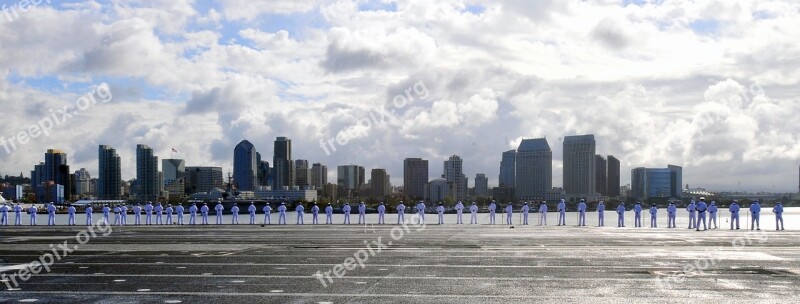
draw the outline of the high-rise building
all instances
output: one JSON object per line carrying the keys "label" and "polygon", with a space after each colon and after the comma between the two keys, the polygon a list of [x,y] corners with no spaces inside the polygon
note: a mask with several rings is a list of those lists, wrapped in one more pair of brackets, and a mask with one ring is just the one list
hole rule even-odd
{"label": "high-rise building", "polygon": [[310,168],[307,160],[298,159],[300,160],[295,160],[295,185],[303,189],[307,189],[312,183],[312,177],[311,168]]}
{"label": "high-rise building", "polygon": [[500,164],[499,185],[501,187],[509,187],[513,188],[515,185],[515,173],[516,150],[510,150],[502,153],[502,159]]}
{"label": "high-rise building", "polygon": [[426,186],[424,198],[429,201],[433,204],[444,201],[447,197],[453,197],[451,192],[454,187],[453,187],[452,183],[443,178],[437,178],[439,179],[434,179],[427,183]]}
{"label": "high-rise building", "polygon": [[67,154],[61,150],[49,149],[45,155],[45,182],[51,181],[55,184],[64,186],[63,192],[65,198],[71,198],[72,190],[71,172],[67,162]]}
{"label": "high-rise building", "polygon": [[428,161],[420,158],[406,158],[404,161],[404,194],[412,199],[423,199],[425,196],[425,191],[429,176],[429,171]]}
{"label": "high-rise building", "polygon": [[489,196],[488,181],[488,179],[485,174],[481,173],[477,173],[479,174],[476,174],[475,183],[475,195],[480,197],[485,196]]}
{"label": "high-rise building", "polygon": [[594,169],[595,177],[595,185],[597,192],[604,196],[608,195],[607,188],[607,182],[608,178],[607,173],[607,163],[606,158],[601,155],[595,155],[595,171]]}
{"label": "high-rise building", "polygon": [[115,149],[107,145],[99,145],[99,161],[98,176],[96,195],[100,200],[118,200],[122,198],[121,160]]}
{"label": "high-rise building", "polygon": [[391,193],[390,177],[387,173],[385,169],[372,169],[371,172],[370,187],[372,196],[378,198],[383,198],[388,197]]}
{"label": "high-rise building", "polygon": [[456,201],[466,201],[467,197],[467,189],[468,189],[466,176],[463,173],[463,161],[458,155],[452,155],[448,160],[444,162],[444,174],[441,176],[451,183],[453,188],[450,192]]}
{"label": "high-rise building", "polygon": [[325,186],[328,182],[327,176],[328,172],[327,171],[327,167],[319,163],[314,163],[312,166],[312,175],[311,184],[320,189]]}
{"label": "high-rise building", "polygon": [[185,193],[185,173],[186,175],[185,162],[183,159],[162,159],[162,167],[163,191],[168,192],[170,198],[183,196]]}
{"label": "high-rise building", "polygon": [[148,146],[140,143],[137,147],[137,181],[136,198],[141,201],[157,201],[162,186],[159,178],[158,161],[158,157],[154,155],[153,149]]}
{"label": "high-rise building", "polygon": [[616,197],[620,196],[620,184],[621,180],[620,173],[620,161],[612,155],[607,155],[607,196],[612,197]]}
{"label": "high-rise building", "polygon": [[258,173],[257,152],[253,144],[247,140],[243,140],[234,148],[233,178],[237,189],[241,191],[252,191],[256,190],[258,182]]}
{"label": "high-rise building", "polygon": [[631,176],[631,195],[637,199],[656,198],[667,198],[669,197],[678,198],[682,196],[682,168],[678,166],[670,165],[666,168],[647,168],[641,167],[632,169]]}
{"label": "high-rise building", "polygon": [[185,194],[193,194],[203,192],[207,193],[214,189],[223,189],[224,185],[223,175],[223,171],[221,167],[186,167],[185,176]]}
{"label": "high-rise building", "polygon": [[544,138],[536,139],[523,139],[520,144],[516,152],[515,169],[515,186],[514,192],[517,198],[527,200],[540,199],[544,198],[546,194],[552,187],[552,152],[546,139]]}
{"label": "high-rise building", "polygon": [[294,164],[292,160],[292,149],[291,140],[285,137],[277,137],[274,143],[273,168],[272,187],[272,191],[284,189],[284,187],[291,188],[294,184]]}
{"label": "high-rise building", "polygon": [[593,195],[596,193],[595,180],[595,167],[594,163],[595,157],[595,140],[594,135],[580,135],[578,136],[568,136],[564,137],[563,146],[563,187],[567,194],[580,195]]}
{"label": "high-rise building", "polygon": [[44,183],[47,181],[46,174],[46,167],[44,162],[40,162],[39,164],[34,166],[34,170],[31,171],[31,187],[35,187]]}
{"label": "high-rise building", "polygon": [[271,175],[270,162],[263,160],[261,154],[257,152],[256,154],[257,158],[256,162],[257,164],[257,180],[258,186],[271,186]]}
{"label": "high-rise building", "polygon": [[347,191],[359,190],[361,183],[359,182],[365,178],[359,175],[363,172],[363,167],[355,165],[343,165],[337,167],[337,185]]}
{"label": "high-rise building", "polygon": [[74,173],[75,195],[82,196],[92,195],[91,186],[91,177],[88,170],[82,168]]}

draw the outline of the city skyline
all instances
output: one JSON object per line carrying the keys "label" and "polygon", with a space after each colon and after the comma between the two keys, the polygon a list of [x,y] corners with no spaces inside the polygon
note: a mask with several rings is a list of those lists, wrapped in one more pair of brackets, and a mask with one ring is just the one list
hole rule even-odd
{"label": "city skyline", "polygon": [[[85,168],[96,177],[97,145],[105,144],[117,148],[123,180],[133,178],[136,164],[135,144],[148,144],[160,158],[179,157],[196,166],[217,166],[233,172],[233,146],[247,137],[267,161],[276,136],[294,139],[292,159],[304,159],[333,168],[343,163],[386,169],[394,184],[401,184],[402,159],[419,156],[436,164],[456,153],[464,160],[464,176],[485,173],[491,186],[499,185],[498,154],[518,147],[522,138],[547,138],[553,153],[553,186],[563,186],[563,136],[592,133],[598,138],[596,152],[620,157],[622,181],[630,180],[630,169],[674,164],[684,168],[684,180],[692,186],[716,190],[796,192],[800,125],[789,123],[800,110],[797,67],[798,3],[791,1],[576,1],[447,1],[261,1],[246,6],[240,1],[97,1],[45,2],[1,23],[0,100],[5,112],[0,122],[0,174],[16,176],[43,161],[43,152],[54,147],[68,152],[71,170]],[[269,165],[285,168],[286,178],[295,174],[289,163]],[[429,181],[440,173],[431,167]]]}

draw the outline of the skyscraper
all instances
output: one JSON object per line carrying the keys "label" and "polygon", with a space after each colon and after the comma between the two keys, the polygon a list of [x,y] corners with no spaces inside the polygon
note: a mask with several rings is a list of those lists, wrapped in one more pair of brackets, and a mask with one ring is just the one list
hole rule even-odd
{"label": "skyscraper", "polygon": [[291,140],[285,137],[277,137],[274,143],[273,169],[272,190],[279,190],[285,187],[291,188],[294,184],[294,165],[291,154],[292,150]]}
{"label": "skyscraper", "polygon": [[620,196],[620,177],[620,161],[612,155],[608,155],[607,160],[607,195],[610,197],[616,197]]}
{"label": "skyscraper", "polygon": [[185,161],[182,159],[162,159],[162,168],[163,176],[165,184],[175,180],[182,179],[185,177]]}
{"label": "skyscraper", "polygon": [[311,180],[312,176],[311,172],[311,168],[309,168],[308,160],[295,160],[295,185],[300,187],[300,189],[308,189],[308,186],[310,186],[312,181]]}
{"label": "skyscraper", "polygon": [[82,169],[75,171],[74,175],[75,195],[82,196],[91,194],[91,177],[89,173],[85,168],[80,168]]}
{"label": "skyscraper", "polygon": [[488,179],[485,174],[481,173],[476,174],[475,183],[475,195],[478,196],[487,196],[489,195],[488,188]]}
{"label": "skyscraper", "polygon": [[271,186],[271,174],[270,163],[264,160],[258,151],[256,154],[257,161],[256,159],[257,167],[257,182],[258,186]]}
{"label": "skyscraper", "polygon": [[185,190],[186,194],[191,194],[203,192],[210,192],[211,190],[216,188],[221,189],[224,187],[223,172],[221,167],[186,167],[185,180]]}
{"label": "skyscraper", "polygon": [[44,162],[40,162],[39,164],[34,166],[34,170],[31,171],[31,182],[33,187],[40,185],[46,182],[47,181],[46,174],[46,167]]}
{"label": "skyscraper", "polygon": [[337,167],[337,185],[342,188],[346,191],[350,191],[359,190],[361,183],[359,182],[365,178],[359,175],[363,172],[363,167],[355,165],[343,165]]}
{"label": "skyscraper", "polygon": [[389,181],[390,177],[387,173],[385,169],[372,169],[371,172],[370,186],[371,192],[373,197],[380,198],[385,198],[391,194],[391,190]]}
{"label": "skyscraper", "polygon": [[501,187],[515,187],[515,174],[516,150],[510,150],[502,153],[502,158],[500,166],[499,185]]}
{"label": "skyscraper", "polygon": [[71,197],[71,173],[67,161],[67,154],[61,150],[49,149],[45,155],[45,171],[44,182],[51,181],[58,185],[64,186],[64,197],[68,199]]}
{"label": "skyscraper", "polygon": [[564,137],[563,148],[563,188],[567,194],[584,195],[592,195],[596,193],[595,180],[595,166],[594,162],[595,158],[595,140],[594,135],[590,135],[568,136]]}
{"label": "skyscraper", "polygon": [[607,163],[606,158],[601,155],[595,155],[595,171],[594,169],[595,177],[595,185],[597,192],[604,196],[608,195],[607,188]]}
{"label": "skyscraper", "polygon": [[545,195],[552,187],[552,152],[546,139],[540,138],[538,139],[523,139],[520,144],[516,152],[515,169],[515,192],[517,198],[529,200],[534,199],[542,199]]}
{"label": "skyscraper", "polygon": [[425,189],[428,182],[429,175],[428,168],[428,161],[420,158],[406,158],[404,161],[404,187],[405,195],[413,199],[423,199],[425,196]]}
{"label": "skyscraper", "polygon": [[319,163],[314,163],[312,166],[312,185],[320,189],[326,185],[328,181],[327,176],[328,172],[327,171],[327,167]]}
{"label": "skyscraper", "polygon": [[467,180],[463,172],[463,161],[458,155],[452,155],[448,160],[444,162],[444,174],[441,176],[451,183],[453,188],[450,192],[456,201],[465,201],[467,197]]}
{"label": "skyscraper", "polygon": [[159,192],[162,186],[160,184],[158,166],[158,157],[154,155],[153,151],[148,145],[139,144],[137,147],[137,187],[136,196],[139,201],[156,201],[159,196]]}
{"label": "skyscraper", "polygon": [[99,163],[98,172],[99,176],[97,184],[96,196],[102,200],[116,200],[121,199],[122,195],[121,162],[120,158],[115,149],[107,145],[99,145]]}
{"label": "skyscraper", "polygon": [[247,140],[243,140],[234,148],[233,178],[238,190],[243,191],[253,191],[257,189],[258,180],[258,173],[257,152],[253,144]]}

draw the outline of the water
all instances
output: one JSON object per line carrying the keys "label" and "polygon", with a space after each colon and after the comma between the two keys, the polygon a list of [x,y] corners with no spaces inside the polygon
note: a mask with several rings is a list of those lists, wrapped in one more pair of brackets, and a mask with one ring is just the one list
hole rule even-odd
{"label": "water", "polygon": [[[783,217],[786,230],[800,230],[800,207],[786,207]],[[775,218],[771,207],[766,207],[762,210],[760,227],[764,230],[770,230],[775,229]],[[730,213],[725,210],[718,213],[718,227],[726,229],[730,228]],[[617,217],[615,210],[605,210],[605,227],[616,227]],[[684,210],[678,210],[676,224],[678,228],[688,228],[688,213]],[[658,228],[667,228],[667,217],[665,209],[659,209],[657,220]],[[597,226],[598,216],[596,212],[592,211],[586,213],[586,226]],[[740,217],[740,229],[749,229],[749,212],[745,213],[743,208]],[[576,226],[578,221],[576,212],[566,212],[566,224],[570,226]],[[625,227],[634,227],[634,214],[631,210],[625,213]],[[556,226],[557,212],[548,212],[546,217],[548,226]],[[478,224],[489,224],[489,213],[478,213]],[[540,213],[529,213],[529,225],[538,225]],[[444,218],[445,224],[456,224],[457,214],[445,214]],[[650,223],[650,216],[648,211],[642,211],[642,224],[649,229]],[[65,214],[56,214],[56,221],[57,225],[64,225],[69,217]],[[47,214],[39,213],[37,219],[38,226],[43,226],[47,225]],[[386,224],[397,224],[397,214],[391,213],[386,215]],[[438,220],[437,214],[426,213],[427,224],[436,224]],[[377,214],[366,214],[366,224],[377,224]],[[239,216],[239,224],[249,224],[249,214],[242,212]],[[287,212],[287,223],[293,225],[296,221],[296,212]],[[514,225],[520,225],[522,216],[516,209],[512,220]],[[501,224],[506,224],[506,214],[497,212],[496,223]],[[343,224],[343,214],[333,214],[333,224]],[[81,213],[76,215],[76,224],[85,224],[85,215]],[[351,213],[350,220],[353,225],[358,224],[358,213]],[[223,216],[223,224],[231,224],[232,215],[227,214]],[[278,224],[278,212],[273,212],[271,216],[272,224]],[[306,213],[304,219],[306,225],[311,224],[312,218],[311,213]],[[30,216],[23,213],[22,218],[22,225],[28,225]],[[263,224],[264,216],[261,212],[256,217],[257,224]],[[463,216],[464,223],[468,224],[470,220],[470,214],[465,212]],[[96,221],[102,218],[102,213],[94,213],[92,218]],[[209,217],[209,221],[212,225],[216,220],[216,216],[212,213]],[[134,216],[129,213],[128,220],[129,225],[134,222]],[[321,223],[325,223],[325,214],[320,214],[319,219]],[[13,223],[15,214],[9,213],[10,223]],[[188,223],[189,217],[188,213],[183,216],[186,224]],[[410,219],[413,214],[406,212],[406,219]],[[173,221],[177,221],[177,216],[173,214]],[[109,217],[113,223],[113,212]],[[146,216],[142,215],[142,224]],[[162,217],[166,221],[166,214]],[[201,217],[198,215],[198,224]]]}

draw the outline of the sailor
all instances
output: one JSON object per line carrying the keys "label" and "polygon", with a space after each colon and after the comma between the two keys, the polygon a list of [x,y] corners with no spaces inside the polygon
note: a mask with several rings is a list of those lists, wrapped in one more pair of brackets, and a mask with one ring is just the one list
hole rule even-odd
{"label": "sailor", "polygon": [[16,203],[13,209],[15,213],[15,224],[16,226],[20,226],[21,224],[21,213],[23,209],[23,208],[20,203]]}
{"label": "sailor", "polygon": [[106,203],[101,210],[103,214],[103,221],[105,225],[108,225],[110,223],[109,218],[109,214],[111,211],[111,209]]}
{"label": "sailor", "polygon": [[[196,203],[192,203],[192,204],[189,208],[190,217],[189,222],[190,225],[196,225],[196,217],[198,210]],[[181,217],[179,212],[179,222]]]}
{"label": "sailor", "polygon": [[156,207],[155,205],[154,210],[156,217],[155,225],[163,225],[163,219],[162,221],[163,211],[164,209],[161,203],[162,202],[157,202]]}
{"label": "sailor", "polygon": [[0,225],[7,226],[8,226],[8,208],[7,203],[3,202],[1,206],[0,204]]}
{"label": "sailor", "polygon": [[530,209],[528,202],[524,202],[522,207],[523,219],[523,225],[528,225],[528,217]]}
{"label": "sailor", "polygon": [[457,224],[463,224],[463,217],[462,217],[464,206],[461,201],[458,201],[454,208],[457,212]]}
{"label": "sailor", "polygon": [[650,207],[651,223],[651,228],[657,228],[657,217],[658,209],[656,205],[657,204],[652,204],[651,209]]}
{"label": "sailor", "polygon": [[185,209],[184,208],[180,202],[175,208],[175,210],[177,217],[177,225],[183,225],[184,223],[183,217]]}
{"label": "sailor", "polygon": [[493,199],[488,208],[489,210],[489,224],[495,224],[496,208],[496,203]]}
{"label": "sailor", "polygon": [[750,208],[751,216],[751,229],[752,231],[754,227],[755,228],[760,231],[760,215],[761,207],[757,199],[751,204]]}
{"label": "sailor", "polygon": [[717,222],[717,215],[718,209],[715,203],[715,201],[712,201],[710,205],[709,207],[708,205],[709,219],[709,229],[711,229],[711,224],[713,223],[714,224],[714,228],[712,229],[718,229]]}
{"label": "sailor", "polygon": [[378,224],[385,224],[385,209],[386,209],[383,202],[380,202],[378,208],[377,207],[378,217]]}
{"label": "sailor", "polygon": [[232,216],[232,220],[231,224],[233,225],[235,224],[239,224],[238,217],[240,209],[236,203],[234,203],[231,209]]}
{"label": "sailor", "polygon": [[578,205],[578,214],[579,212],[578,226],[586,226],[585,222],[587,205],[586,204],[584,199],[581,199],[579,204]]}
{"label": "sailor", "polygon": [[118,203],[113,210],[114,214],[115,214],[114,225],[117,226],[121,225],[121,209]]}
{"label": "sailor", "polygon": [[281,204],[278,208],[279,216],[279,225],[286,225],[286,213],[287,209],[286,204],[285,202],[281,202]]}
{"label": "sailor", "polygon": [[642,227],[641,218],[641,214],[642,210],[643,210],[641,206],[641,202],[637,201],[636,204],[633,209],[635,217],[635,227]]}
{"label": "sailor", "polygon": [[148,201],[144,208],[146,219],[145,218],[146,225],[151,225],[152,223],[151,219],[152,217],[153,207],[152,202]]}
{"label": "sailor", "polygon": [[781,202],[777,202],[772,211],[775,215],[776,219],[776,230],[784,230],[783,218],[782,215],[784,210]]}
{"label": "sailor", "polygon": [[708,208],[704,197],[700,197],[700,202],[696,204],[695,209],[697,212],[696,231],[700,231],[699,228],[700,222],[702,221],[704,229],[703,230],[707,230],[706,216],[706,212]]}
{"label": "sailor", "polygon": [[30,225],[34,226],[36,225],[37,215],[38,210],[36,206],[32,204],[28,211],[30,215]]}
{"label": "sailor", "polygon": [[565,215],[566,207],[565,200],[561,199],[559,203],[557,205],[557,210],[559,214],[557,222],[557,226],[567,225],[565,223]]}
{"label": "sailor", "polygon": [[257,209],[253,202],[251,202],[249,208],[248,206],[249,218],[249,224],[252,225],[256,224],[256,213]]}
{"label": "sailor", "polygon": [[264,224],[266,225],[271,224],[271,213],[272,209],[269,202],[267,202],[265,206],[261,209],[264,213]]}
{"label": "sailor", "polygon": [[696,228],[696,214],[695,216],[696,209],[696,205],[694,200],[691,200],[690,204],[687,206],[687,210],[689,214],[689,224],[688,229]]}
{"label": "sailor", "polygon": [[476,202],[472,202],[472,205],[470,206],[471,220],[471,224],[478,224],[477,218],[477,214],[479,209],[476,204]]}
{"label": "sailor", "polygon": [[73,226],[75,225],[75,217],[76,209],[73,205],[69,204],[67,209],[68,217],[68,225]]}
{"label": "sailor", "polygon": [[506,217],[506,221],[507,225],[512,225],[513,223],[513,203],[511,202],[510,201],[505,209]]}
{"label": "sailor", "polygon": [[426,207],[423,201],[419,201],[419,202],[416,206],[419,218],[419,224],[424,224],[425,222],[425,209]]}
{"label": "sailor", "polygon": [[312,213],[312,224],[319,224],[318,217],[320,209],[315,201],[311,209]]}
{"label": "sailor", "polygon": [[344,214],[344,220],[343,224],[350,224],[350,217],[351,207],[349,206],[349,202],[346,202],[342,210]]}
{"label": "sailor", "polygon": [[209,213],[209,209],[208,204],[204,202],[202,207],[200,209],[201,214],[202,218],[202,223],[203,225],[207,225],[209,224],[208,217]]}
{"label": "sailor", "polygon": [[93,222],[92,216],[93,214],[93,210],[91,206],[92,205],[87,205],[86,209],[85,207],[86,220],[86,224],[87,226],[91,226]]}
{"label": "sailor", "polygon": [[738,230],[740,229],[739,222],[739,216],[740,206],[738,205],[738,201],[734,200],[730,206],[729,207],[729,211],[731,215],[731,226],[730,230],[734,230],[734,221],[735,223],[735,229]]}
{"label": "sailor", "polygon": [[439,225],[443,225],[444,223],[444,213],[445,209],[443,205],[444,204],[440,202],[436,210],[437,210],[438,218],[438,223]]}
{"label": "sailor", "polygon": [[302,203],[299,203],[296,208],[296,210],[295,210],[297,214],[296,223],[298,225],[304,225],[304,209],[305,209]]}
{"label": "sailor", "polygon": [[173,223],[172,214],[173,216],[174,210],[174,209],[171,204],[168,204],[166,209],[166,219],[167,225],[172,225]]}
{"label": "sailor", "polygon": [[625,205],[624,207],[624,202],[620,202],[620,203],[617,209],[618,217],[618,227],[625,227],[624,224],[624,213],[626,210]]}
{"label": "sailor", "polygon": [[406,208],[402,201],[400,201],[398,205],[397,204],[396,209],[398,213],[398,224],[404,223],[405,221],[404,216],[404,212]]}
{"label": "sailor", "polygon": [[365,217],[366,207],[364,202],[362,201],[361,201],[358,207],[359,216],[358,217],[358,223],[359,225],[364,224],[366,224],[366,220]]}
{"label": "sailor", "polygon": [[670,202],[669,206],[667,207],[668,217],[668,228],[676,228],[676,218],[677,208],[674,203],[675,202]]}
{"label": "sailor", "polygon": [[50,202],[48,206],[47,205],[48,219],[48,225],[53,226],[51,225],[55,225],[55,222],[56,208],[53,202]]}
{"label": "sailor", "polygon": [[597,208],[598,218],[598,227],[603,227],[604,225],[604,214],[605,208],[604,201],[599,201]]}
{"label": "sailor", "polygon": [[546,201],[542,201],[540,206],[539,209],[540,215],[539,226],[546,225],[547,225],[547,210],[548,208],[546,204]]}
{"label": "sailor", "polygon": [[333,222],[332,218],[333,210],[331,203],[328,203],[328,204],[325,210],[326,212],[326,224],[332,224]]}
{"label": "sailor", "polygon": [[141,223],[141,215],[142,209],[139,203],[137,203],[133,208],[134,215],[135,219],[135,225],[140,225]]}
{"label": "sailor", "polygon": [[126,225],[127,215],[128,208],[126,204],[122,204],[121,209],[121,225],[124,226]]}
{"label": "sailor", "polygon": [[223,215],[224,207],[221,202],[221,200],[220,200],[214,209],[215,211],[216,219],[216,223],[217,225],[221,225],[223,223],[222,219]]}

